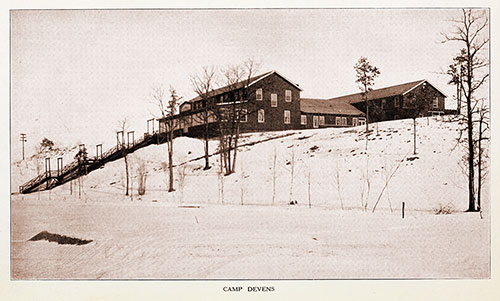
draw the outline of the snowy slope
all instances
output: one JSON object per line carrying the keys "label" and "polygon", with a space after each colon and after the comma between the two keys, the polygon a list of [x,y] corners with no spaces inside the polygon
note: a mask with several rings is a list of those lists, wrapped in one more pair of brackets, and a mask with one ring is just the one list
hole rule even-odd
{"label": "snowy slope", "polygon": [[[212,170],[202,171],[203,160],[192,160],[203,156],[203,141],[184,137],[175,139],[174,148],[175,152],[174,163],[181,166],[175,167],[176,193],[166,193],[168,181],[166,145],[153,145],[129,155],[132,169],[134,192],[137,187],[137,169],[141,161],[145,163],[148,171],[147,192],[143,198],[176,204],[182,202],[190,204],[219,203],[272,205],[273,201],[273,159],[276,152],[276,182],[275,205],[285,205],[293,198],[300,205],[309,205],[309,188],[311,206],[325,206],[333,208],[372,208],[379,198],[378,209],[400,208],[403,201],[408,209],[431,210],[440,206],[449,205],[458,210],[466,209],[466,181],[458,162],[462,155],[459,147],[452,151],[457,133],[455,124],[433,119],[418,119],[417,136],[417,156],[413,156],[413,127],[411,119],[379,123],[378,136],[375,131],[369,138],[367,152],[365,146],[364,127],[337,129],[324,129],[251,134],[244,137],[242,143],[265,141],[251,146],[243,146],[238,154],[236,174],[223,177],[224,186],[223,201],[219,193],[220,181],[218,176],[219,160],[217,155],[210,158]],[[93,172],[82,179],[84,190],[88,192],[119,195],[124,193],[124,163],[122,159],[108,164],[102,169]],[[70,183],[54,189],[54,193],[68,192]],[[290,197],[292,155],[294,159],[294,171],[292,193]],[[218,141],[210,141],[210,152],[215,152]],[[182,172],[186,173],[183,189],[179,179]]]}

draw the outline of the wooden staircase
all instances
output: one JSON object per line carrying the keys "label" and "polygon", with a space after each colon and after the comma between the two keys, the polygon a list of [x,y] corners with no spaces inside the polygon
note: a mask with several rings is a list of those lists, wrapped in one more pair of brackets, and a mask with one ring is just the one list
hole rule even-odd
{"label": "wooden staircase", "polygon": [[136,140],[130,145],[117,145],[107,151],[100,156],[90,156],[83,159],[76,159],[62,168],[61,170],[48,170],[20,186],[19,187],[19,193],[24,194],[41,190],[48,190],[63,184],[93,171],[102,167],[107,163],[122,158],[124,154],[132,153],[139,149],[152,144],[161,144],[167,141],[167,133],[155,133],[153,134],[146,134],[142,137]]}

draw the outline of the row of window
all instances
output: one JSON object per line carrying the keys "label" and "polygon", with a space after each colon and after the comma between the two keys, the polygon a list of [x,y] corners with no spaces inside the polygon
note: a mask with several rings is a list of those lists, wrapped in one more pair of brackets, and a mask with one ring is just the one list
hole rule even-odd
{"label": "row of window", "polygon": [[[264,123],[265,121],[265,113],[264,109],[259,109],[258,112],[258,123]],[[290,111],[288,110],[284,110],[284,124],[290,124],[291,122]]]}
{"label": "row of window", "polygon": [[[278,99],[277,94],[275,93],[271,93],[271,107],[277,107]],[[256,100],[258,101],[262,101],[263,99],[263,89],[261,88],[257,89],[256,90]],[[285,90],[285,102],[291,102],[292,100],[292,91],[290,90]]]}
{"label": "row of window", "polygon": [[[325,116],[319,116],[313,115],[312,117],[313,127],[316,128],[325,125]],[[347,117],[336,117],[335,120],[335,125],[340,126],[347,126]],[[364,118],[358,119],[357,117],[353,117],[352,120],[352,125],[355,126],[364,124]],[[307,125],[307,115],[301,115],[301,125]]]}
{"label": "row of window", "polygon": [[[325,125],[326,124],[325,120],[325,116],[320,116],[314,115],[312,120],[314,128]],[[347,126],[347,117],[341,117],[337,116],[335,119],[335,125],[340,126]],[[244,123],[248,121],[247,113],[247,109],[242,109],[239,113],[239,118],[240,122]],[[258,118],[258,123],[265,123],[265,109],[259,109],[257,113]],[[291,124],[291,116],[289,110],[284,110],[283,112],[284,124]],[[359,119],[356,117],[352,117],[352,125],[355,126],[364,124],[364,118]],[[307,125],[307,115],[301,115],[301,125]]]}
{"label": "row of window", "polygon": [[[433,103],[432,105],[434,109],[437,109],[439,106],[439,99],[440,98],[436,97],[434,98],[433,99]],[[399,99],[398,97],[394,97],[393,101],[393,105],[395,108],[399,108]],[[416,102],[416,95],[413,95],[410,99],[410,104],[412,104]],[[381,108],[384,109],[385,109],[386,101],[386,99],[382,99],[381,104]]]}

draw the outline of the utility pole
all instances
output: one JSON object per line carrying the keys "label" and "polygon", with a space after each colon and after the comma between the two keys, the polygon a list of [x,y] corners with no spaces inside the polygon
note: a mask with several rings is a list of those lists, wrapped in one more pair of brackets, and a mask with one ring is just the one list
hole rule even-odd
{"label": "utility pole", "polygon": [[20,140],[22,143],[22,160],[25,160],[24,143],[27,142],[26,136],[28,136],[24,133],[21,133],[20,136]]}

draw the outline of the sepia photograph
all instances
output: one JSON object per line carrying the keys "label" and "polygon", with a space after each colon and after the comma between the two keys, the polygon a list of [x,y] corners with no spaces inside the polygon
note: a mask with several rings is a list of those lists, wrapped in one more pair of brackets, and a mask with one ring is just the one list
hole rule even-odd
{"label": "sepia photograph", "polygon": [[[271,281],[294,280],[397,280],[491,279],[490,130],[490,8],[451,7],[447,8],[119,9],[10,9],[10,281],[67,280],[219,280],[221,292],[236,294],[241,291],[271,294],[276,288]],[[238,280],[267,280],[261,286],[227,285]]]}

